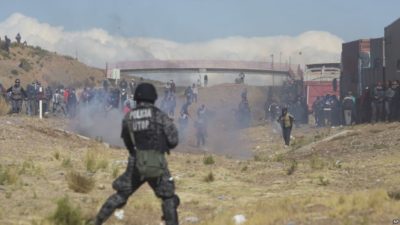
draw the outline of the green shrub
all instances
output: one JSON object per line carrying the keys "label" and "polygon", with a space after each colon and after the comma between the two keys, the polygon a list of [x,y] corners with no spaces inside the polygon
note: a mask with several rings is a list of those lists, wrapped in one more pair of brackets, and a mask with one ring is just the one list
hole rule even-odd
{"label": "green shrub", "polygon": [[79,173],[75,171],[71,171],[67,173],[66,178],[66,179],[68,183],[68,187],[72,190],[79,193],[87,193],[91,191],[94,188],[95,182],[93,178],[89,176],[82,174]]}
{"label": "green shrub", "polygon": [[3,166],[0,166],[0,185],[11,185],[17,183],[19,179],[19,175],[17,169],[18,168],[11,167],[3,168]]}
{"label": "green shrub", "polygon": [[19,75],[19,74],[18,70],[14,69],[12,71],[11,69],[11,74],[15,75]]}
{"label": "green shrub", "polygon": [[68,197],[65,197],[57,201],[57,207],[55,212],[54,213],[50,218],[51,221],[56,225],[82,225],[83,223],[81,209],[72,205]]}
{"label": "green shrub", "polygon": [[20,62],[19,67],[23,69],[24,71],[29,72],[32,68],[32,67],[28,60],[24,58],[23,58],[19,60],[21,61]]}
{"label": "green shrub", "polygon": [[215,164],[215,161],[212,155],[207,155],[209,156],[204,156],[203,161],[204,165],[210,165]]}

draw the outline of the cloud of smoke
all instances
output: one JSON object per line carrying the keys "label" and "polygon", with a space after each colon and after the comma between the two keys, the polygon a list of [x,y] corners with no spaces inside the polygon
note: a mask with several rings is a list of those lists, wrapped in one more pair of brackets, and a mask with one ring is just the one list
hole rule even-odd
{"label": "cloud of smoke", "polygon": [[291,58],[291,62],[297,64],[327,62],[336,62],[340,60],[340,55],[342,39],[330,33],[321,31],[308,31],[296,36],[252,37],[243,37],[237,36],[218,39],[205,42],[186,43],[184,44],[166,40],[153,38],[125,37],[113,35],[102,29],[94,28],[83,31],[66,31],[63,27],[50,25],[19,13],[15,13],[0,23],[0,33],[8,35],[13,38],[19,31],[23,40],[27,40],[28,44],[40,46],[51,51],[78,57],[83,62],[93,66],[104,67],[105,62],[114,62],[128,60],[147,60],[156,59],[163,60],[196,59],[246,60],[263,61],[271,61],[271,54],[274,54],[274,61],[285,63]]}

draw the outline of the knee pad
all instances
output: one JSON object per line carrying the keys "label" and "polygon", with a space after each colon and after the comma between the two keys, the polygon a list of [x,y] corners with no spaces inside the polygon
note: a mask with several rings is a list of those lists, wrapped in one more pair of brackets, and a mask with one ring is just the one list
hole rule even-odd
{"label": "knee pad", "polygon": [[129,197],[130,196],[125,196],[125,195],[121,193],[116,193],[118,194],[114,194],[108,201],[110,201],[110,206],[111,204],[113,208],[122,208],[126,204]]}
{"label": "knee pad", "polygon": [[165,199],[163,199],[162,207],[163,215],[162,219],[165,221],[166,225],[179,225],[178,220],[177,207],[179,206],[180,202],[179,196],[175,195],[173,197]]}

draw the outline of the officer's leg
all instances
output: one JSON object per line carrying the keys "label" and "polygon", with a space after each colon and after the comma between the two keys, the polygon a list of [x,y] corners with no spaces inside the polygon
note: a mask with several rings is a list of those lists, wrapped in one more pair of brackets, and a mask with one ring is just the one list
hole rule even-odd
{"label": "officer's leg", "polygon": [[22,111],[23,100],[18,100],[18,113],[22,112],[23,110]]}
{"label": "officer's leg", "polygon": [[175,193],[175,187],[173,179],[170,174],[167,168],[162,177],[154,179],[148,181],[149,185],[151,186],[155,193],[158,198],[162,199],[162,205],[163,219],[167,225],[178,225],[179,223],[177,209],[180,203],[179,197]]}
{"label": "officer's leg", "polygon": [[17,107],[18,108],[17,100],[12,100],[12,113],[17,113],[18,111]]}
{"label": "officer's leg", "polygon": [[288,146],[287,141],[287,133],[286,130],[288,129],[283,127],[282,130],[282,135],[286,146],[287,144]]}
{"label": "officer's leg", "polygon": [[95,225],[100,225],[104,223],[112,214],[117,208],[122,208],[126,203],[130,195],[134,193],[143,183],[138,175],[134,169],[134,160],[130,156],[127,168],[125,172],[113,182],[113,187],[117,192],[109,197],[105,203],[104,203],[96,217]]}

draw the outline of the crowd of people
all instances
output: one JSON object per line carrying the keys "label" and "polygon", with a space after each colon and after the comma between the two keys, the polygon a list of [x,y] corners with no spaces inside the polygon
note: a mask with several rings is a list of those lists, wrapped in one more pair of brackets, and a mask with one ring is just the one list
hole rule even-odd
{"label": "crowd of people", "polygon": [[391,122],[400,120],[400,89],[398,81],[389,81],[386,86],[383,86],[381,82],[379,82],[371,88],[368,86],[365,87],[361,96],[357,97],[350,91],[340,100],[336,95],[329,95],[318,97],[313,104],[312,108],[316,123],[316,125],[320,127],[325,126],[331,126],[350,125],[364,123]]}
{"label": "crowd of people", "polygon": [[135,82],[132,80],[128,87],[127,83],[123,78],[117,87],[111,87],[108,80],[104,80],[103,84],[103,88],[85,87],[78,91],[73,87],[65,87],[61,85],[57,87],[44,86],[37,80],[29,84],[24,88],[21,84],[20,79],[16,79],[14,84],[6,90],[0,83],[0,90],[5,100],[10,103],[11,109],[10,113],[25,113],[30,116],[34,116],[39,115],[40,101],[42,104],[42,111],[43,115],[50,114],[57,116],[76,117],[77,111],[83,108],[89,108],[94,112],[101,112],[106,113],[112,109],[118,109],[124,112],[128,111],[136,105],[133,99],[133,94],[128,94],[129,89],[130,93],[134,92]]}
{"label": "crowd of people", "polygon": [[[136,103],[133,99],[133,94],[137,85],[133,79],[129,82],[122,78],[117,84],[112,85],[109,80],[105,79],[102,83],[102,87],[85,87],[81,89],[72,87],[65,87],[61,85],[57,87],[43,86],[40,82],[36,80],[25,86],[21,83],[20,79],[16,79],[14,85],[6,89],[0,83],[0,91],[5,100],[11,107],[10,114],[18,114],[23,113],[30,116],[35,116],[39,115],[40,102],[42,105],[42,115],[49,115],[63,117],[74,118],[81,109],[86,113],[103,113],[107,116],[107,112],[113,109],[119,110],[124,114],[135,108]],[[177,118],[180,131],[181,138],[185,140],[189,124],[189,119],[193,119],[193,124],[196,131],[197,145],[200,147],[205,145],[207,134],[207,107],[203,104],[196,110],[197,114],[197,118],[193,118],[189,113],[189,108],[198,101],[198,90],[201,85],[201,81],[196,84],[194,83],[183,90],[184,98],[180,112]],[[174,119],[177,104],[176,93],[176,86],[173,79],[165,84],[163,97],[157,103],[160,109],[170,117]]]}
{"label": "crowd of people", "polygon": [[[286,99],[283,104],[274,97],[265,104],[265,119],[275,123],[282,117],[282,110],[285,109],[293,118],[294,126],[298,127],[302,124],[307,124],[310,112],[314,117],[316,127],[351,125],[358,123],[371,123],[387,121],[400,121],[400,87],[398,81],[390,81],[385,86],[378,82],[373,88],[365,87],[362,95],[356,98],[351,91],[340,99],[335,95],[328,95],[317,97],[309,111],[304,97],[300,95]],[[127,114],[137,103],[132,99],[136,85],[134,78],[128,82],[124,79],[113,85],[105,78],[102,87],[86,87],[82,89],[60,86],[56,87],[44,86],[36,80],[23,87],[20,80],[16,79],[14,85],[8,88],[3,87],[0,83],[0,92],[11,107],[10,113],[24,113],[30,116],[38,116],[41,102],[43,115],[49,114],[74,118],[82,108],[91,108],[90,112],[107,114],[113,108]],[[163,97],[157,103],[162,111],[172,118],[177,117],[181,139],[186,139],[190,118],[195,128],[197,147],[205,146],[207,135],[207,124],[209,112],[206,106],[202,103],[195,111],[197,115],[190,115],[189,110],[193,103],[197,103],[199,99],[198,95],[201,82],[186,87],[183,91],[183,102],[177,103],[176,83],[172,80],[165,84]],[[243,89],[240,102],[235,112],[238,128],[245,128],[251,126],[251,112],[249,102],[247,98],[247,89]],[[179,114],[175,114],[177,105],[182,105]]]}

